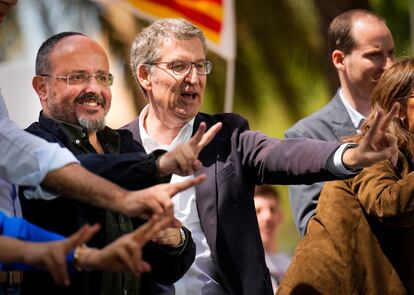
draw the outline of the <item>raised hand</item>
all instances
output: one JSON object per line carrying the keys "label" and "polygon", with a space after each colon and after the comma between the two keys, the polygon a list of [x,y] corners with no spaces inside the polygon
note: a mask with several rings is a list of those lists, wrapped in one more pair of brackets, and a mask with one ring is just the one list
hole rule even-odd
{"label": "raised hand", "polygon": [[78,262],[81,267],[89,269],[97,269],[118,272],[130,272],[137,276],[139,276],[142,272],[146,272],[150,270],[150,265],[146,262],[142,260],[142,247],[149,241],[156,237],[159,232],[167,227],[170,221],[164,218],[154,215],[150,220],[131,233],[122,236],[101,250],[93,248],[82,249],[83,253],[80,253]]}
{"label": "raised hand", "polygon": [[66,257],[70,251],[89,240],[99,229],[99,225],[90,226],[86,225],[82,227],[75,233],[68,238],[64,240],[53,242],[42,242],[40,243],[24,242],[23,263],[36,266],[40,268],[48,270],[51,274],[56,284],[63,285],[69,285],[70,283],[68,272],[67,270]]}
{"label": "raised hand", "polygon": [[167,218],[170,222],[170,225],[174,227],[180,227],[181,225],[179,221],[174,218],[173,204],[171,198],[176,194],[200,183],[206,179],[204,174],[182,182],[170,184],[161,184],[150,187],[149,188],[137,191],[129,192],[125,198],[122,212],[130,217],[134,217],[138,216],[146,218],[154,214]]}
{"label": "raised hand", "polygon": [[206,132],[206,125],[203,121],[199,126],[198,130],[190,140],[184,143],[179,145],[173,150],[160,157],[158,164],[159,173],[163,176],[171,174],[176,174],[182,176],[186,176],[192,174],[201,167],[201,162],[197,158],[200,152],[214,137],[221,128],[223,123],[217,123],[214,125]]}
{"label": "raised hand", "polygon": [[374,121],[369,130],[365,135],[360,143],[357,147],[346,150],[343,156],[343,164],[350,169],[357,169],[370,166],[380,161],[388,159],[395,165],[398,157],[398,149],[396,137],[388,133],[387,130],[392,120],[398,115],[400,103],[395,103],[388,114],[384,115],[383,111],[379,111],[376,115]]}

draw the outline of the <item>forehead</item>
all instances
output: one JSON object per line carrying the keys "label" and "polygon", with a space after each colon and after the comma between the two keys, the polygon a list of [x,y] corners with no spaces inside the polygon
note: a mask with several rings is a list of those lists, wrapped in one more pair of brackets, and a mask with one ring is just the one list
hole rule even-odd
{"label": "forehead", "polygon": [[389,47],[394,48],[393,39],[391,33],[388,28],[384,22],[375,18],[371,17],[367,17],[358,19],[353,22],[352,31],[352,36],[356,43],[356,48],[367,47],[382,47],[380,48]]}
{"label": "forehead", "polygon": [[255,195],[254,200],[256,207],[264,208],[265,207],[278,207],[278,201],[274,198],[270,196]]}
{"label": "forehead", "polygon": [[52,51],[49,58],[50,63],[53,70],[68,71],[89,71],[93,69],[93,71],[109,71],[109,64],[107,56],[102,47],[96,42],[85,36],[80,36],[76,35],[67,37],[58,42]]}
{"label": "forehead", "polygon": [[181,40],[171,37],[163,40],[160,45],[160,59],[168,61],[177,60],[186,60],[191,59],[189,60],[205,59],[205,54],[204,49],[202,43],[199,38],[194,38],[186,40]]}

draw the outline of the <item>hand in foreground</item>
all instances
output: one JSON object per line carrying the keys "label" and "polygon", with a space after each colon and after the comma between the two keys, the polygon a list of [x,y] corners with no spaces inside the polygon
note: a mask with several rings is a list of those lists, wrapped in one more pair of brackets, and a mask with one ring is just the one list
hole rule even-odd
{"label": "hand in foreground", "polygon": [[352,170],[370,166],[380,161],[388,159],[395,165],[398,157],[398,149],[396,137],[388,133],[387,130],[391,122],[397,115],[399,111],[399,103],[395,103],[388,114],[384,115],[383,110],[377,113],[373,123],[368,132],[366,133],[361,142],[356,148],[351,148],[345,151],[343,155],[343,162],[346,167]]}
{"label": "hand in foreground", "polygon": [[158,164],[158,169],[161,176],[165,176],[173,173],[182,176],[191,175],[201,167],[201,162],[197,158],[200,152],[214,137],[222,127],[222,123],[217,123],[214,125],[206,132],[206,125],[203,121],[199,126],[198,130],[190,140],[184,143],[179,145],[171,151],[166,153],[160,157]]}
{"label": "hand in foreground", "polygon": [[63,285],[69,285],[70,283],[68,272],[67,270],[66,257],[70,251],[89,240],[99,229],[99,225],[89,226],[90,225],[85,225],[68,238],[64,240],[53,242],[23,242],[22,262],[26,264],[36,266],[40,268],[48,270],[51,274],[56,284]]}
{"label": "hand in foreground", "polygon": [[129,192],[125,198],[122,211],[126,216],[135,217],[147,218],[153,214],[156,214],[168,219],[170,222],[169,226],[180,227],[181,223],[176,219],[174,217],[173,204],[171,198],[178,193],[198,184],[207,179],[205,174],[189,179],[182,182],[170,184],[161,184],[150,187],[149,188],[137,191]]}
{"label": "hand in foreground", "polygon": [[137,276],[139,276],[141,272],[146,272],[150,270],[150,265],[146,262],[142,260],[142,248],[147,242],[151,240],[163,229],[167,227],[170,221],[164,218],[154,215],[150,220],[132,232],[122,236],[101,250],[93,248],[81,248],[78,259],[79,266],[86,269],[97,269],[118,272],[130,272]]}

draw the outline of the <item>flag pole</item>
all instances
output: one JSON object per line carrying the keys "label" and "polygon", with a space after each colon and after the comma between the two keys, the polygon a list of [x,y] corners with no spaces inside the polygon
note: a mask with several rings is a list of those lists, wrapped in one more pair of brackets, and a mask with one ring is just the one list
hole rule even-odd
{"label": "flag pole", "polygon": [[225,92],[224,112],[232,112],[233,110],[234,87],[235,79],[235,59],[230,57],[227,61],[226,79]]}

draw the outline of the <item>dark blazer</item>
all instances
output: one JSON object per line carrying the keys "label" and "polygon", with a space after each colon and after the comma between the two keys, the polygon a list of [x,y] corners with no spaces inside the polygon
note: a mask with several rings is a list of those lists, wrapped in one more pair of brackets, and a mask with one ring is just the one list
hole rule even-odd
{"label": "dark blazer", "polygon": [[[217,122],[223,122],[223,127],[211,142],[201,152],[199,156],[203,166],[196,174],[204,173],[208,176],[205,181],[196,187],[196,201],[202,229],[211,250],[212,258],[221,279],[221,283],[230,295],[258,295],[273,294],[269,273],[265,263],[264,253],[260,237],[254,204],[253,195],[255,185],[264,183],[273,184],[308,183],[336,178],[327,170],[328,159],[338,147],[338,143],[327,143],[306,139],[294,139],[283,141],[271,138],[259,132],[250,131],[247,120],[235,114],[224,114],[210,115],[199,113],[195,119],[193,132],[197,130],[200,122],[205,121],[208,128]],[[139,117],[125,127],[133,133],[134,139],[140,142],[139,127]]]}
{"label": "dark blazer", "polygon": [[[318,111],[299,121],[292,127],[285,132],[285,138],[298,138],[302,137],[330,141],[340,141],[342,137],[356,133],[356,130],[346,109],[339,95],[339,90],[328,104]],[[323,184],[322,182],[307,185],[289,185],[289,196],[295,222],[299,232],[303,236],[306,232],[307,225],[311,217],[315,214],[315,210]]]}

